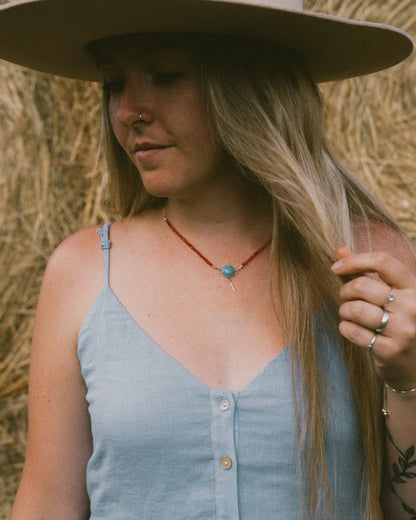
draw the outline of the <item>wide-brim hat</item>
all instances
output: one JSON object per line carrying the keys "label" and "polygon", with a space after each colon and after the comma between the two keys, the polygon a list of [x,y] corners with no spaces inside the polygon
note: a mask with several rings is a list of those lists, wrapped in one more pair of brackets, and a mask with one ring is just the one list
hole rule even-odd
{"label": "wide-brim hat", "polygon": [[235,35],[240,37],[253,38],[293,49],[302,55],[307,68],[317,82],[335,80],[371,73],[395,65],[404,59],[412,52],[413,44],[411,37],[401,29],[381,24],[351,20],[303,10],[301,0],[23,0],[0,6],[0,58],[40,71],[73,78],[95,81],[99,78],[94,58],[86,48],[90,42],[113,36],[139,33],[190,32]]}

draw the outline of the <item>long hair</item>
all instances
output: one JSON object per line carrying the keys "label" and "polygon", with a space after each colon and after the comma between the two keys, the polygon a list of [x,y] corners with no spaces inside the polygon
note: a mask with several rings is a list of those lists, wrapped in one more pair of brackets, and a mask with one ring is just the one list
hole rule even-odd
{"label": "long hair", "polygon": [[[354,237],[357,227],[369,229],[371,221],[380,222],[398,231],[398,226],[370,191],[332,155],[324,133],[323,103],[318,89],[305,68],[301,58],[288,49],[271,48],[264,44],[230,38],[194,36],[187,40],[187,48],[195,57],[200,67],[201,85],[213,134],[244,175],[263,188],[270,198],[273,211],[273,234],[270,273],[271,293],[279,295],[281,324],[292,346],[292,374],[297,370],[301,376],[301,396],[306,402],[306,414],[297,423],[300,466],[304,476],[308,474],[308,498],[304,507],[304,516],[319,518],[320,503],[335,517],[325,455],[324,436],[328,421],[326,385],[315,343],[314,318],[319,309],[328,328],[336,328],[340,281],[331,272],[335,249],[342,244],[354,249]],[[382,520],[380,498],[384,428],[380,412],[382,400],[381,386],[366,352],[343,339],[343,354],[349,371],[352,393],[360,422],[365,456],[363,486],[366,520]],[[146,193],[137,171],[115,139],[108,116],[108,100],[104,95],[104,121],[110,172],[110,187],[116,208],[122,216],[132,216],[165,202]],[[295,406],[299,397],[293,383]]]}

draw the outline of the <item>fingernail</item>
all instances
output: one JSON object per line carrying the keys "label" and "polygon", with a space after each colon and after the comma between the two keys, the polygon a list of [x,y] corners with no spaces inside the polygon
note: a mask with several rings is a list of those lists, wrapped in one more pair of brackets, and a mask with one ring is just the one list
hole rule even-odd
{"label": "fingernail", "polygon": [[331,266],[331,268],[333,271],[337,271],[341,269],[343,264],[342,260],[340,261],[339,261],[335,263]]}

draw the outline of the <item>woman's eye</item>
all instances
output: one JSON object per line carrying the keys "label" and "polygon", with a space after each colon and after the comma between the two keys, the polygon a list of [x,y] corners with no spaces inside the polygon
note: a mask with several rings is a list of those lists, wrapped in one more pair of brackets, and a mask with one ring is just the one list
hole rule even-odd
{"label": "woman's eye", "polygon": [[184,72],[166,72],[158,71],[153,74],[152,80],[154,84],[159,87],[168,87],[174,85],[178,80],[184,76]]}
{"label": "woman's eye", "polygon": [[103,90],[108,93],[113,94],[118,94],[122,92],[124,88],[124,81],[120,80],[115,80],[113,81],[104,81],[103,86]]}
{"label": "woman's eye", "polygon": [[[148,79],[153,83],[153,85],[159,88],[167,88],[174,85],[180,78],[184,76],[184,72],[167,72],[157,71],[152,73]],[[104,92],[114,95],[122,94],[125,86],[124,80],[106,80],[103,84],[103,88]]]}

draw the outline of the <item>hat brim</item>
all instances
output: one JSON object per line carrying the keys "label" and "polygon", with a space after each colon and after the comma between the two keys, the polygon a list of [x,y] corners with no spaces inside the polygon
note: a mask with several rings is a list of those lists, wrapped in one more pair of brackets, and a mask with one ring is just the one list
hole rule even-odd
{"label": "hat brim", "polygon": [[413,49],[412,39],[407,33],[394,27],[368,22],[360,22],[307,11],[279,9],[253,1],[242,4],[232,0],[121,0],[26,0],[0,6],[0,58],[40,71],[67,77],[97,82],[99,78],[94,59],[87,50],[89,42],[113,36],[138,33],[171,32],[209,33],[242,36],[266,41],[296,50],[303,56],[306,67],[317,82],[342,79],[374,72],[395,65],[410,55]]}

